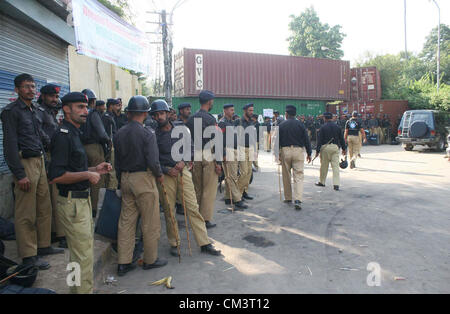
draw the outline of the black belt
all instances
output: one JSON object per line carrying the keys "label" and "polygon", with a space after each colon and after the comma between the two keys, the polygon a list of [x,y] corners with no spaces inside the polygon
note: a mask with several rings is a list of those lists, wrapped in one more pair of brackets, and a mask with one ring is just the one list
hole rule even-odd
{"label": "black belt", "polygon": [[42,151],[34,151],[24,150],[20,152],[23,159],[27,159],[31,158],[38,157],[42,156]]}
{"label": "black belt", "polygon": [[67,197],[69,196],[69,192],[71,192],[71,197],[77,199],[85,199],[89,198],[89,191],[65,191],[59,190],[59,195],[63,197]]}
{"label": "black belt", "polygon": [[132,173],[143,172],[147,172],[147,169],[139,169],[139,170],[123,171],[120,172],[122,173]]}

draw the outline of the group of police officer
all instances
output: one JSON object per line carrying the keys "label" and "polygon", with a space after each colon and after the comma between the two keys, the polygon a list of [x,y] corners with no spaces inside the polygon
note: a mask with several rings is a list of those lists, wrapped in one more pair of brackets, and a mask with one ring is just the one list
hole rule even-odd
{"label": "group of police officer", "polygon": [[[241,119],[236,115],[233,103],[223,105],[223,115],[218,122],[210,113],[216,96],[210,91],[202,91],[199,96],[200,110],[191,116],[191,104],[185,103],[178,106],[179,115],[163,100],[155,100],[150,104],[145,96],[133,96],[123,115],[121,99],[97,100],[94,92],[88,89],[78,92],[72,92],[59,99],[60,87],[52,84],[41,87],[38,104],[33,103],[36,93],[36,85],[32,76],[23,73],[13,80],[18,99],[5,107],[1,114],[4,137],[4,151],[5,159],[14,176],[15,218],[18,252],[23,261],[22,267],[32,264],[44,270],[51,266],[39,257],[63,252],[63,248],[68,246],[71,261],[79,264],[81,271],[81,285],[71,287],[73,293],[93,293],[93,219],[98,208],[99,188],[121,190],[122,206],[118,227],[118,275],[122,276],[136,267],[133,258],[137,225],[139,220],[144,246],[143,270],[166,266],[167,261],[158,257],[158,245],[160,234],[160,203],[164,213],[171,256],[180,256],[180,238],[175,213],[176,203],[182,208],[186,223],[188,218],[200,252],[217,256],[221,254],[211,243],[206,230],[217,226],[212,222],[219,175],[224,175],[226,185],[225,203],[231,205],[233,210],[240,211],[248,208],[247,202],[254,199],[248,192],[253,170],[251,165],[257,163],[259,136],[252,138],[252,132],[245,132],[243,141],[238,140],[235,129],[259,131],[253,103],[245,104]],[[296,118],[296,106],[287,106],[285,120],[276,111],[274,121],[265,120],[264,149],[269,151],[277,144],[280,150],[279,161],[282,166],[285,202],[294,203],[297,210],[302,208],[304,158],[310,163],[312,151],[310,137],[304,123]],[[333,167],[333,189],[339,190],[339,151],[346,155],[348,141],[352,163],[362,141],[353,139],[364,133],[355,113],[353,118],[347,122],[344,136],[329,113],[324,113],[324,121],[317,136],[316,158],[320,154],[321,162],[320,180],[316,185],[324,187],[329,164]],[[213,146],[208,145],[211,139],[203,136],[208,126],[216,130],[215,136],[223,136],[223,158],[218,158]],[[172,152],[185,134],[190,134],[192,142],[188,152],[179,151],[184,158],[175,161]],[[60,248],[50,246],[52,230],[60,242]],[[202,139],[198,148],[194,147],[196,137]],[[231,130],[234,134],[229,142],[227,134]],[[293,194],[291,184],[291,171],[294,179]],[[64,116],[62,120],[57,117],[61,110]],[[175,127],[179,136],[173,136]]]}

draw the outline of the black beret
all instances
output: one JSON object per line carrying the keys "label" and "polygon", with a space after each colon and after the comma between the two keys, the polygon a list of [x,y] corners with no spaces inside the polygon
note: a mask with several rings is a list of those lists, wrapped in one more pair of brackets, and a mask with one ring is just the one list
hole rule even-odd
{"label": "black beret", "polygon": [[275,114],[279,114],[279,112],[280,111],[276,110],[272,112]]}
{"label": "black beret", "polygon": [[250,103],[246,104],[243,108],[243,110],[246,110],[251,107],[254,107],[254,104],[253,103]]}
{"label": "black beret", "polygon": [[40,92],[43,94],[59,94],[61,87],[53,84],[48,84],[44,86],[40,89]]}
{"label": "black beret", "polygon": [[88,99],[86,95],[82,93],[78,92],[73,92],[66,94],[61,100],[63,106],[72,103],[79,103],[77,102],[84,103],[88,103]]}
{"label": "black beret", "polygon": [[199,97],[200,102],[206,102],[215,98],[215,96],[213,92],[206,90],[204,90],[200,92]]}
{"label": "black beret", "polygon": [[107,98],[107,103],[105,104],[110,105],[118,105],[120,103],[118,99],[110,98],[108,100]]}
{"label": "black beret", "polygon": [[332,119],[333,118],[333,114],[329,112],[325,112],[323,115],[325,119]]}
{"label": "black beret", "polygon": [[186,108],[191,108],[191,104],[189,103],[180,103],[182,104],[178,105],[178,110],[180,110]]}
{"label": "black beret", "polygon": [[290,114],[288,115],[295,115],[297,111],[296,107],[292,105],[287,105],[286,108],[286,112]]}
{"label": "black beret", "polygon": [[105,102],[101,100],[97,100],[95,106],[101,106],[105,105]]}
{"label": "black beret", "polygon": [[224,104],[223,107],[223,109],[228,109],[226,108],[234,107],[234,104]]}

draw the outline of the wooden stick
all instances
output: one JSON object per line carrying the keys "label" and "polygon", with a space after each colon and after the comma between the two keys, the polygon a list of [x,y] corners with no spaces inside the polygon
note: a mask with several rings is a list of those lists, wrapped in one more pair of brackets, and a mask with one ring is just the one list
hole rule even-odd
{"label": "wooden stick", "polygon": [[183,169],[180,174],[180,180],[182,191],[182,200],[184,212],[185,221],[185,225],[187,237],[188,243],[189,253],[191,257],[192,255],[192,254],[190,242],[189,228],[187,220],[187,215],[185,203],[184,192],[183,173]]}
{"label": "wooden stick", "polygon": [[26,270],[30,269],[30,268],[35,266],[34,264],[30,264],[19,271],[5,278],[0,281],[0,284],[2,284],[12,278],[16,276],[22,272]]}
{"label": "wooden stick", "polygon": [[167,204],[170,218],[172,225],[172,227],[175,233],[177,244],[178,255],[179,259],[179,263],[181,263],[180,243],[181,242],[179,238],[178,232],[175,231],[177,230],[175,227],[175,219],[172,211],[170,207],[170,202],[169,204],[167,193],[165,188],[164,183],[160,183],[163,190],[164,197]]}

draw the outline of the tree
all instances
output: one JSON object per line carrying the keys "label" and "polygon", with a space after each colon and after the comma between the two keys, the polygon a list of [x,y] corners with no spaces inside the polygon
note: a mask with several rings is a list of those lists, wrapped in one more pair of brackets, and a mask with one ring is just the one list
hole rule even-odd
{"label": "tree", "polygon": [[130,9],[130,7],[127,0],[98,0],[99,2],[112,11],[118,15],[118,16],[131,22],[131,19],[132,15]]}
{"label": "tree", "polygon": [[289,29],[293,34],[287,39],[289,42],[289,51],[291,55],[319,58],[336,59],[340,59],[344,56],[344,52],[340,49],[344,38],[346,35],[340,31],[342,26],[338,25],[331,27],[327,24],[322,24],[316,12],[312,6],[303,12],[298,16],[292,15],[290,16],[291,20],[289,24]]}
{"label": "tree", "polygon": [[[440,62],[441,82],[448,84],[450,84],[450,26],[441,23],[440,44]],[[438,29],[439,28],[435,27],[426,38],[426,42],[420,55],[424,62],[426,62],[428,67],[428,71],[434,74],[435,79],[437,70],[436,68],[437,62],[437,47]]]}

